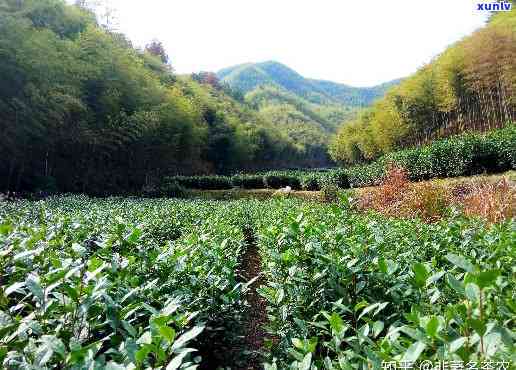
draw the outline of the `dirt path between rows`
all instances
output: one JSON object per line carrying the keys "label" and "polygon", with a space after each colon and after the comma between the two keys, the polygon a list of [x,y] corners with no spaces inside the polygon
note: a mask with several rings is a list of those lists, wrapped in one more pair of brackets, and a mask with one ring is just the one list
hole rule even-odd
{"label": "dirt path between rows", "polygon": [[265,280],[261,273],[261,260],[253,231],[245,228],[244,232],[247,248],[242,258],[242,262],[240,268],[240,274],[245,281],[249,281],[258,276],[260,277],[249,287],[246,297],[249,305],[244,329],[243,347],[247,355],[246,365],[236,368],[239,370],[254,370],[263,369],[260,351],[262,350],[264,341],[268,336],[264,328],[267,322],[266,301],[256,290],[260,285],[265,284]]}
{"label": "dirt path between rows", "polygon": [[261,260],[253,230],[246,227],[243,231],[245,239],[245,249],[236,272],[238,281],[243,284],[247,283],[257,277],[248,288],[245,297],[247,304],[241,317],[237,322],[211,323],[215,327],[220,326],[222,330],[215,331],[202,343],[199,355],[203,358],[199,370],[218,370],[222,369],[243,370],[263,370],[263,357],[264,341],[269,337],[265,329],[268,320],[266,311],[267,301],[258,294],[257,288],[266,283],[261,270]]}

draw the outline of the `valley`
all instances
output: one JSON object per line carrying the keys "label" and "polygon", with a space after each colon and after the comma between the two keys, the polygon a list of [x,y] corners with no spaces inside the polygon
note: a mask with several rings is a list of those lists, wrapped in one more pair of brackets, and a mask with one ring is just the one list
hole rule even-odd
{"label": "valley", "polygon": [[[516,10],[472,14],[471,5],[459,0],[436,11],[433,3],[408,6],[394,1],[366,7],[336,2],[297,3],[237,2],[138,2],[99,0],[0,0],[0,368],[8,370],[266,370],[513,369],[515,365],[516,289]],[[284,50],[339,77],[357,73],[357,82],[405,71],[403,78],[364,88],[306,77],[281,62]],[[273,52],[273,60],[241,64],[249,55],[234,56],[234,50],[260,55]],[[216,72],[185,68],[185,60],[196,66],[231,65]]]}

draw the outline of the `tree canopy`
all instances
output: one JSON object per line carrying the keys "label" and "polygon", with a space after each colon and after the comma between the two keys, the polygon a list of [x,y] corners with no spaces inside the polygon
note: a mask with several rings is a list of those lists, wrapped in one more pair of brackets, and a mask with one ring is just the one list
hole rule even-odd
{"label": "tree canopy", "polygon": [[266,121],[251,108],[234,98],[222,84],[175,75],[168,63],[168,56],[160,41],[154,41],[143,50],[135,49],[124,35],[99,25],[94,14],[85,6],[68,5],[62,0],[6,0],[0,4],[0,128],[2,135],[0,142],[0,188],[14,190],[58,189],[62,191],[75,191],[109,194],[137,189],[164,176],[177,174],[224,173],[240,170],[306,165],[305,152],[284,132]]}
{"label": "tree canopy", "polygon": [[485,130],[500,126],[516,118],[516,10],[509,12],[501,12],[492,16],[486,26],[448,48],[444,52],[399,85],[389,90],[386,95],[372,106],[359,114],[357,118],[343,125],[333,139],[330,148],[332,158],[343,163],[354,163],[376,158],[397,148],[422,144],[428,141],[469,130]]}

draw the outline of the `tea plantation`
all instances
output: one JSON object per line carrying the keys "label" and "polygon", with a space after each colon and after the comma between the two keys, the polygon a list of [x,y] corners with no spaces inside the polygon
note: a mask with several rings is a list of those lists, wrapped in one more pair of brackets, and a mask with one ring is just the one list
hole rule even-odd
{"label": "tea plantation", "polygon": [[[249,368],[250,357],[257,356],[245,343],[251,318],[248,294],[260,294],[264,302],[266,338],[262,338],[258,369],[380,369],[388,361],[406,362],[437,361],[514,363],[516,223],[514,219],[490,226],[480,220],[463,218],[458,212],[440,223],[426,224],[416,220],[398,220],[356,213],[344,203],[333,205],[290,200],[221,202],[156,199],[90,198],[77,196],[50,198],[40,202],[20,201],[0,203],[0,364],[7,369],[184,369]],[[242,279],[242,258],[251,248],[261,261],[262,278],[259,283]]]}

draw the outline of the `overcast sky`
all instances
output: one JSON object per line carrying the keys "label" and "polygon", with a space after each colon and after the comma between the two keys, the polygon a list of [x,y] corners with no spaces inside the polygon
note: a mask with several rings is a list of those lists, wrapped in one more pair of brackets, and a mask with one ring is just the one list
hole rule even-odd
{"label": "overcast sky", "polygon": [[201,70],[212,71],[240,63],[273,60],[286,64],[306,77],[325,79],[357,86],[369,86],[411,74],[442,51],[450,44],[469,34],[484,24],[486,16],[477,11],[476,1],[467,0],[237,0],[109,0],[117,15],[118,29],[130,37],[136,46],[142,46],[154,38],[161,40],[167,49],[173,66],[178,73],[188,73]]}

